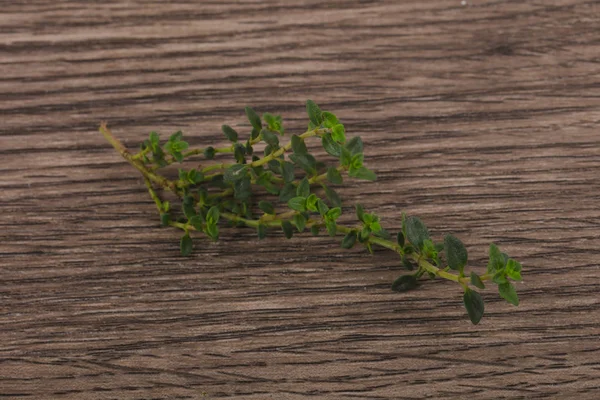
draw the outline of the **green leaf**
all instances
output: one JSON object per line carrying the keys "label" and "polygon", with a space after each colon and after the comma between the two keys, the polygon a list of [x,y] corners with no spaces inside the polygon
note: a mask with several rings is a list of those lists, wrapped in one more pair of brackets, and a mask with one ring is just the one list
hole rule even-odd
{"label": "green leaf", "polygon": [[295,164],[307,172],[307,173],[312,174],[316,172],[316,161],[314,157],[310,154],[303,154],[299,155],[294,153],[289,155],[290,160]]}
{"label": "green leaf", "polygon": [[293,236],[293,228],[292,224],[288,221],[283,221],[281,225],[283,231],[285,236],[287,239],[291,239]]}
{"label": "green leaf", "polygon": [[325,224],[326,226],[327,231],[329,235],[329,236],[334,237],[336,234],[337,230],[337,226],[336,222],[331,220],[327,220]]}
{"label": "green leaf", "polygon": [[492,280],[495,283],[499,285],[504,283],[508,283],[508,280],[506,276],[506,272],[505,269],[500,269],[502,270],[495,271],[497,272],[493,275]]}
{"label": "green leaf", "polygon": [[295,186],[291,183],[286,183],[281,190],[279,194],[279,200],[282,202],[286,203],[292,198],[296,196],[296,186]]}
{"label": "green leaf", "polygon": [[260,240],[264,239],[266,236],[267,228],[265,225],[261,224],[259,224],[257,228],[257,233],[259,241]]}
{"label": "green leaf", "polygon": [[293,181],[295,177],[294,164],[291,163],[287,161],[284,161],[281,166],[282,172],[281,174],[283,178],[285,183],[288,183]]}
{"label": "green leaf", "polygon": [[270,130],[279,132],[281,134],[285,133],[284,132],[282,124],[282,117],[278,115],[273,115],[269,113],[264,113],[263,116],[263,120],[267,123],[268,127]]}
{"label": "green leaf", "polygon": [[326,176],[329,181],[334,184],[341,184],[343,183],[343,179],[341,174],[336,167],[329,167],[327,171],[327,175]]}
{"label": "green leaf", "polygon": [[291,140],[292,149],[294,154],[300,155],[307,154],[308,150],[304,141],[304,139],[297,135],[292,135]]}
{"label": "green leaf", "polygon": [[316,224],[311,226],[311,234],[314,236],[318,236],[320,228],[319,225]]}
{"label": "green leaf", "polygon": [[305,198],[309,196],[310,194],[310,184],[307,177],[305,177],[299,182],[296,193],[297,195]]}
{"label": "green leaf", "polygon": [[323,121],[323,125],[327,128],[331,128],[336,125],[340,123],[338,119],[334,114],[330,112],[324,111],[323,113],[322,111]]}
{"label": "green leaf", "polygon": [[188,220],[197,214],[194,205],[194,198],[191,196],[185,196],[183,200],[183,210],[184,214]]}
{"label": "green leaf", "polygon": [[401,262],[403,267],[410,271],[412,271],[414,268],[413,264],[408,257],[404,256],[402,256]]}
{"label": "green leaf", "polygon": [[506,263],[504,258],[502,254],[498,248],[494,243],[491,243],[489,249],[489,259],[487,267],[487,273],[494,273],[498,270],[503,269]]}
{"label": "green leaf", "polygon": [[306,199],[306,209],[310,211],[316,212],[318,210],[317,205],[319,198],[313,193],[307,198]]}
{"label": "green leaf", "polygon": [[235,144],[234,147],[234,157],[237,163],[241,164],[245,164],[246,162],[246,157],[245,159],[246,151],[246,147],[240,144]]}
{"label": "green leaf", "polygon": [[400,247],[404,247],[405,242],[405,238],[403,233],[402,232],[398,232],[397,237],[397,242]]}
{"label": "green leaf", "polygon": [[274,148],[277,148],[279,145],[279,139],[277,135],[269,130],[263,129],[261,132],[263,140]]}
{"label": "green leaf", "polygon": [[349,249],[353,247],[356,242],[357,238],[357,232],[353,230],[346,234],[342,240],[342,248]]}
{"label": "green leaf", "polygon": [[392,291],[403,292],[416,288],[419,285],[416,277],[412,275],[402,275],[395,280],[392,285]]}
{"label": "green leaf", "polygon": [[339,218],[342,213],[342,211],[340,207],[335,207],[326,212],[326,214],[327,218],[335,221],[336,220]]}
{"label": "green leaf", "polygon": [[467,250],[464,245],[459,239],[452,235],[446,235],[444,239],[444,249],[449,267],[454,270],[459,271],[462,276],[462,272],[463,273],[465,265],[467,264],[468,258]]}
{"label": "green leaf", "polygon": [[303,214],[295,214],[293,218],[295,224],[299,232],[303,232],[306,224],[306,219]]}
{"label": "green leaf", "polygon": [[332,130],[331,137],[332,135],[333,140],[334,140],[339,143],[344,143],[346,140],[345,131],[345,127],[341,124],[337,124],[331,128]]}
{"label": "green leaf", "polygon": [[316,126],[318,127],[323,121],[323,116],[322,112],[318,106],[315,102],[311,100],[307,100],[306,103],[306,107],[307,113],[311,122]]}
{"label": "green leaf", "polygon": [[150,131],[149,139],[151,147],[151,150],[154,151],[158,148],[159,148],[160,144],[159,134],[157,132],[153,131],[151,133]]}
{"label": "green leaf", "polygon": [[215,149],[211,146],[208,146],[204,151],[204,156],[208,159],[212,159],[214,158],[216,153]]}
{"label": "green leaf", "polygon": [[262,128],[262,123],[260,118],[256,112],[251,108],[246,106],[245,111],[248,119],[253,128],[259,132]]}
{"label": "green leaf", "polygon": [[180,251],[182,256],[188,256],[192,253],[193,245],[192,240],[190,236],[187,232],[181,237],[180,244]]}
{"label": "green leaf", "polygon": [[522,268],[521,264],[516,261],[512,259],[509,259],[506,265],[505,272],[506,270],[506,275],[510,278],[516,281],[520,281],[522,280],[521,273]]}
{"label": "green leaf", "polygon": [[329,210],[329,207],[320,199],[318,199],[317,202],[317,209],[319,213],[321,216],[325,216]]}
{"label": "green leaf", "polygon": [[352,160],[352,155],[350,151],[344,147],[341,147],[340,150],[341,150],[340,155],[340,163],[342,166],[349,167]]}
{"label": "green leaf", "polygon": [[160,214],[161,224],[163,226],[168,226],[171,220],[170,215],[171,214],[166,213],[162,213]]}
{"label": "green leaf", "polygon": [[346,148],[351,154],[353,156],[360,153],[363,153],[363,143],[360,137],[354,137],[348,141],[345,145],[344,148]]}
{"label": "green leaf", "polygon": [[341,207],[342,203],[341,199],[338,194],[335,190],[327,186],[323,185],[324,191],[325,189],[325,194],[327,198],[330,202],[332,206],[337,207]]}
{"label": "green leaf", "polygon": [[406,219],[406,232],[407,238],[413,245],[419,249],[422,249],[424,242],[430,238],[427,228],[423,222],[417,217],[412,216]]}
{"label": "green leaf", "polygon": [[375,181],[377,178],[376,174],[372,171],[363,166],[360,167],[355,169],[351,168],[348,172],[348,176],[354,177],[358,179],[362,179],[371,181]]}
{"label": "green leaf", "polygon": [[519,306],[519,301],[515,287],[509,282],[507,282],[499,285],[498,286],[499,293],[501,297],[505,299],[507,302],[515,306]]}
{"label": "green leaf", "polygon": [[234,164],[225,170],[223,177],[225,182],[233,183],[247,177],[247,172],[248,168],[246,165],[238,164]]}
{"label": "green leaf", "polygon": [[475,272],[471,272],[470,276],[471,280],[471,283],[476,287],[480,289],[485,289],[485,286],[483,282],[480,278]]}
{"label": "green leaf", "polygon": [[203,229],[204,220],[201,214],[199,214],[189,219],[189,223],[198,231],[202,233]]}
{"label": "green leaf", "polygon": [[356,204],[355,209],[356,207],[356,214],[359,221],[364,222],[364,218],[365,214],[363,206],[360,204]]}
{"label": "green leaf", "polygon": [[295,197],[289,200],[288,202],[288,206],[292,209],[296,211],[302,212],[306,211],[306,198],[299,196],[300,197]]}
{"label": "green leaf", "polygon": [[222,125],[222,131],[228,140],[234,143],[237,142],[238,138],[238,133],[234,129],[227,125]]}
{"label": "green leaf", "polygon": [[218,240],[219,233],[218,226],[214,223],[207,223],[205,233],[214,241]]}
{"label": "green leaf", "polygon": [[261,210],[267,214],[275,215],[275,209],[272,203],[265,201],[259,201],[258,206]]}
{"label": "green leaf", "polygon": [[484,303],[482,298],[479,293],[470,289],[467,289],[464,294],[463,298],[464,304],[468,314],[471,321],[475,325],[479,323],[484,313]]}
{"label": "green leaf", "polygon": [[331,155],[335,157],[340,157],[341,153],[342,146],[335,141],[330,133],[325,133],[322,137],[322,145],[326,152]]}
{"label": "green leaf", "polygon": [[245,200],[249,198],[252,194],[251,189],[251,180],[247,175],[241,179],[234,182],[234,198],[240,200]]}
{"label": "green leaf", "polygon": [[220,218],[220,214],[218,206],[212,206],[208,211],[207,213],[206,220],[208,224],[216,224],[218,223]]}

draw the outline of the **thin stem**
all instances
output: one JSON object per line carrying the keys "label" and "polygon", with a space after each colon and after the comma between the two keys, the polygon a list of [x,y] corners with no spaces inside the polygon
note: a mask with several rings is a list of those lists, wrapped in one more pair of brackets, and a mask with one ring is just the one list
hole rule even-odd
{"label": "thin stem", "polygon": [[163,211],[163,206],[162,201],[161,201],[153,187],[151,182],[148,178],[144,177],[144,180],[147,187],[150,195],[151,197],[154,201],[157,207],[159,213],[160,215]]}

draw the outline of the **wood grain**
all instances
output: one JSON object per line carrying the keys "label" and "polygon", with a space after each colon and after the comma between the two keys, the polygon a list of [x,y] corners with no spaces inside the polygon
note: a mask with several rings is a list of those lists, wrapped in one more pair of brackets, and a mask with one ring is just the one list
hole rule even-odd
{"label": "wood grain", "polygon": [[[439,1],[304,1],[167,2],[135,1],[35,1],[2,2],[0,21],[0,398],[63,399],[507,399],[600,399],[600,205],[600,32],[600,5],[595,1]],[[389,285],[401,272],[397,257],[387,252],[340,251],[332,240],[305,235],[286,242],[274,237],[258,242],[253,231],[224,230],[220,243],[204,242],[190,259],[178,256],[178,233],[161,227],[140,176],[120,158],[96,131],[100,120],[108,120],[115,133],[133,148],[153,129],[166,135],[182,128],[195,145],[223,141],[218,127],[225,122],[248,134],[242,107],[283,114],[289,132],[300,131],[305,123],[303,104],[308,97],[339,115],[351,133],[364,137],[368,164],[380,175],[376,183],[348,183],[341,191],[348,206],[358,202],[381,215],[387,228],[397,230],[401,211],[421,216],[437,237],[455,231],[469,246],[471,265],[484,267],[487,243],[494,241],[526,266],[525,281],[518,286],[522,304],[516,309],[486,290],[487,313],[480,325],[470,326],[462,306],[460,290],[445,282],[431,282],[405,296],[389,291]]]}

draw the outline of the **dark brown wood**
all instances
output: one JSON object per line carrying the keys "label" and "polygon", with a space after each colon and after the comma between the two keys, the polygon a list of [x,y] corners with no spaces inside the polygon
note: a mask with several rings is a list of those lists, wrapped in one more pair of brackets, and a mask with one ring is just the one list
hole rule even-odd
{"label": "dark brown wood", "polygon": [[[2,3],[0,26],[0,398],[65,399],[344,399],[499,398],[600,399],[600,251],[600,30],[600,7],[596,1],[391,1],[97,2],[36,1]],[[159,227],[157,215],[138,173],[121,159],[96,130],[104,119],[130,148],[138,145],[152,129],[167,135],[181,128],[195,145],[222,142],[219,126],[225,122],[248,134],[243,107],[283,114],[290,133],[305,127],[304,102],[308,97],[339,115],[350,133],[364,137],[368,165],[380,174],[377,183],[349,182],[341,191],[348,206],[358,202],[381,215],[387,229],[398,229],[401,211],[421,216],[437,238],[454,231],[467,243],[473,268],[484,268],[487,246],[491,240],[525,264],[525,281],[518,286],[522,305],[512,308],[491,290],[485,291],[486,315],[478,327],[468,323],[459,288],[447,282],[428,282],[418,290],[402,296],[389,290],[390,282],[401,273],[397,257],[389,252],[342,251],[333,240],[305,235],[286,242],[274,236],[259,242],[252,231],[225,229],[219,243],[204,241],[191,258],[179,257],[177,231]]]}

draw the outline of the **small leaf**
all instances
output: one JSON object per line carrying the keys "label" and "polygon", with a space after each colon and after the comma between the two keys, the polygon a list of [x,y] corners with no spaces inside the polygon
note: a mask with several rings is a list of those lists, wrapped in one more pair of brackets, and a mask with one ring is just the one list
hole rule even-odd
{"label": "small leaf", "polygon": [[487,273],[494,273],[498,270],[504,269],[506,262],[502,254],[498,248],[494,243],[491,243],[489,249],[489,260],[487,268]]}
{"label": "small leaf", "polygon": [[193,245],[192,240],[190,236],[187,232],[181,237],[180,244],[180,251],[182,256],[188,256],[192,253]]}
{"label": "small leaf", "polygon": [[322,111],[323,121],[323,125],[327,128],[331,128],[336,125],[340,123],[338,119],[334,114],[330,112],[324,111],[323,113]]}
{"label": "small leaf", "polygon": [[419,285],[416,277],[412,275],[402,275],[393,282],[392,287],[392,291],[403,292],[416,288]]}
{"label": "small leaf", "polygon": [[204,221],[202,216],[203,215],[199,214],[195,216],[191,218],[190,218],[189,222],[197,231],[202,232],[203,230],[203,225]]}
{"label": "small leaf", "polygon": [[358,179],[362,179],[371,181],[375,181],[377,178],[376,174],[372,171],[363,166],[360,167],[356,169],[351,168],[348,173],[350,177],[354,177]]}
{"label": "small leaf", "polygon": [[480,289],[485,289],[485,286],[483,282],[480,278],[475,272],[471,272],[470,276],[471,280],[471,283],[476,287]]}
{"label": "small leaf", "polygon": [[160,217],[161,221],[161,225],[164,226],[168,226],[171,220],[170,215],[171,214],[165,213],[161,213]]}
{"label": "small leaf", "polygon": [[204,156],[208,159],[213,159],[215,156],[216,152],[214,148],[210,146],[204,150]]}
{"label": "small leaf", "polygon": [[322,145],[326,152],[331,155],[335,157],[340,157],[342,148],[340,144],[339,144],[335,141],[330,133],[325,133],[322,137]]}
{"label": "small leaf", "polygon": [[479,293],[470,289],[467,289],[464,294],[463,299],[465,307],[468,313],[469,317],[471,321],[475,325],[479,323],[484,313],[484,303],[482,298]]}
{"label": "small leaf", "polygon": [[331,220],[327,220],[325,224],[326,226],[327,231],[329,235],[329,236],[334,237],[336,234],[337,230],[337,226],[336,222]]}
{"label": "small leaf", "polygon": [[307,113],[311,122],[316,126],[318,127],[323,121],[323,116],[322,112],[315,102],[311,100],[307,100],[306,103],[306,107]]}
{"label": "small leaf", "polygon": [[508,302],[513,305],[518,306],[519,305],[519,301],[515,287],[509,282],[507,282],[498,285],[499,294],[503,298]]}
{"label": "small leaf", "polygon": [[468,260],[468,256],[467,251],[463,243],[459,239],[452,235],[446,235],[444,239],[444,249],[449,267],[454,270],[459,271],[461,275]]}
{"label": "small leaf", "polygon": [[363,143],[360,137],[354,137],[348,141],[344,146],[351,154],[353,156],[360,153],[363,153]]}
{"label": "small leaf", "polygon": [[364,217],[365,215],[363,206],[360,204],[356,204],[355,209],[356,207],[356,214],[359,221],[364,222]]}
{"label": "small leaf", "polygon": [[327,186],[323,185],[324,191],[325,189],[325,194],[327,198],[330,202],[332,206],[337,207],[341,207],[342,203],[341,199],[338,194],[335,190]]}
{"label": "small leaf", "polygon": [[255,130],[260,131],[262,128],[262,123],[260,118],[256,112],[251,108],[246,106],[245,110],[248,120]]}
{"label": "small leaf", "polygon": [[317,209],[319,213],[321,216],[325,216],[329,210],[329,207],[320,199],[318,199],[317,202]]}
{"label": "small leaf", "polygon": [[307,198],[306,199],[306,209],[310,211],[316,212],[318,210],[317,205],[319,198],[313,193]]}
{"label": "small leaf", "polygon": [[205,233],[214,241],[218,240],[219,233],[218,226],[214,223],[207,223]]}
{"label": "small leaf", "polygon": [[283,178],[285,183],[288,183],[293,181],[295,177],[294,164],[291,163],[285,160],[282,164],[281,168],[282,172],[281,174]]}
{"label": "small leaf", "polygon": [[220,215],[219,208],[216,206],[212,206],[207,213],[206,220],[208,224],[217,224],[219,221]]}
{"label": "small leaf", "polygon": [[400,247],[404,247],[405,242],[405,238],[403,233],[402,232],[398,232],[397,237],[397,242]]}
{"label": "small leaf", "polygon": [[308,153],[308,149],[307,148],[303,138],[302,138],[297,135],[293,135],[291,138],[292,149],[294,154],[302,155]]}
{"label": "small leaf", "polygon": [[274,148],[278,148],[279,144],[279,139],[277,135],[269,130],[263,129],[261,133],[262,135],[263,140],[268,144]]}
{"label": "small leaf", "polygon": [[292,224],[288,221],[283,221],[281,225],[283,231],[285,236],[287,239],[291,239],[293,236],[293,229]]}
{"label": "small leaf", "polygon": [[319,225],[316,224],[311,226],[311,234],[314,236],[318,236],[320,228]]}
{"label": "small leaf", "polygon": [[516,281],[520,281],[522,280],[521,273],[522,268],[521,264],[516,261],[512,259],[509,259],[506,265],[505,272],[506,270],[506,275],[510,278]]}
{"label": "small leaf", "polygon": [[240,180],[247,176],[247,171],[248,167],[246,165],[238,164],[234,164],[225,170],[223,177],[224,181],[227,182],[232,183]]}
{"label": "small leaf", "polygon": [[343,179],[341,174],[337,168],[333,167],[329,167],[327,171],[327,175],[326,176],[329,181],[334,184],[341,184],[343,183]]}
{"label": "small leaf", "polygon": [[304,177],[299,183],[296,192],[297,196],[305,197],[305,198],[309,196],[310,194],[310,184],[307,177]]}
{"label": "small leaf", "polygon": [[286,203],[292,198],[296,196],[296,186],[290,183],[286,183],[281,190],[279,194],[279,200],[282,202]]}
{"label": "small leaf", "polygon": [[427,228],[423,222],[417,217],[412,216],[406,219],[406,232],[407,238],[413,245],[419,249],[422,249],[424,242],[430,238]]}
{"label": "small leaf", "polygon": [[307,172],[307,173],[312,174],[316,172],[316,159],[310,154],[306,154],[298,155],[294,153],[289,155],[289,157],[292,162]]}
{"label": "small leaf", "polygon": [[344,125],[340,124],[337,124],[331,128],[332,130],[331,137],[332,135],[333,140],[334,140],[339,143],[343,143],[346,141],[345,130]]}
{"label": "small leaf", "polygon": [[302,212],[306,211],[306,198],[299,196],[300,197],[295,197],[289,200],[288,202],[288,206],[292,209],[296,211]]}
{"label": "small leaf", "polygon": [[275,215],[275,209],[272,203],[265,201],[260,201],[258,204],[258,206],[261,210],[267,214]]}
{"label": "small leaf", "polygon": [[303,232],[306,224],[306,219],[303,214],[295,214],[293,218],[295,224],[299,232]]}
{"label": "small leaf", "polygon": [[257,233],[259,241],[260,240],[264,239],[266,236],[267,229],[265,225],[261,224],[259,224],[257,228]]}
{"label": "small leaf", "polygon": [[346,249],[349,249],[353,247],[357,239],[357,236],[356,231],[353,230],[346,234],[342,240],[342,247]]}
{"label": "small leaf", "polygon": [[341,208],[339,207],[335,207],[330,209],[326,213],[327,218],[335,221],[336,220],[341,216],[342,212]]}
{"label": "small leaf", "polygon": [[240,144],[235,144],[234,147],[234,157],[237,163],[241,164],[245,164],[246,162],[246,157],[245,159],[246,151],[246,147]]}
{"label": "small leaf", "polygon": [[352,160],[352,155],[350,151],[344,147],[341,147],[340,150],[341,150],[340,155],[340,163],[342,166],[349,167]]}
{"label": "small leaf", "polygon": [[228,140],[234,143],[237,142],[238,138],[238,133],[234,129],[227,125],[222,125],[222,131]]}

